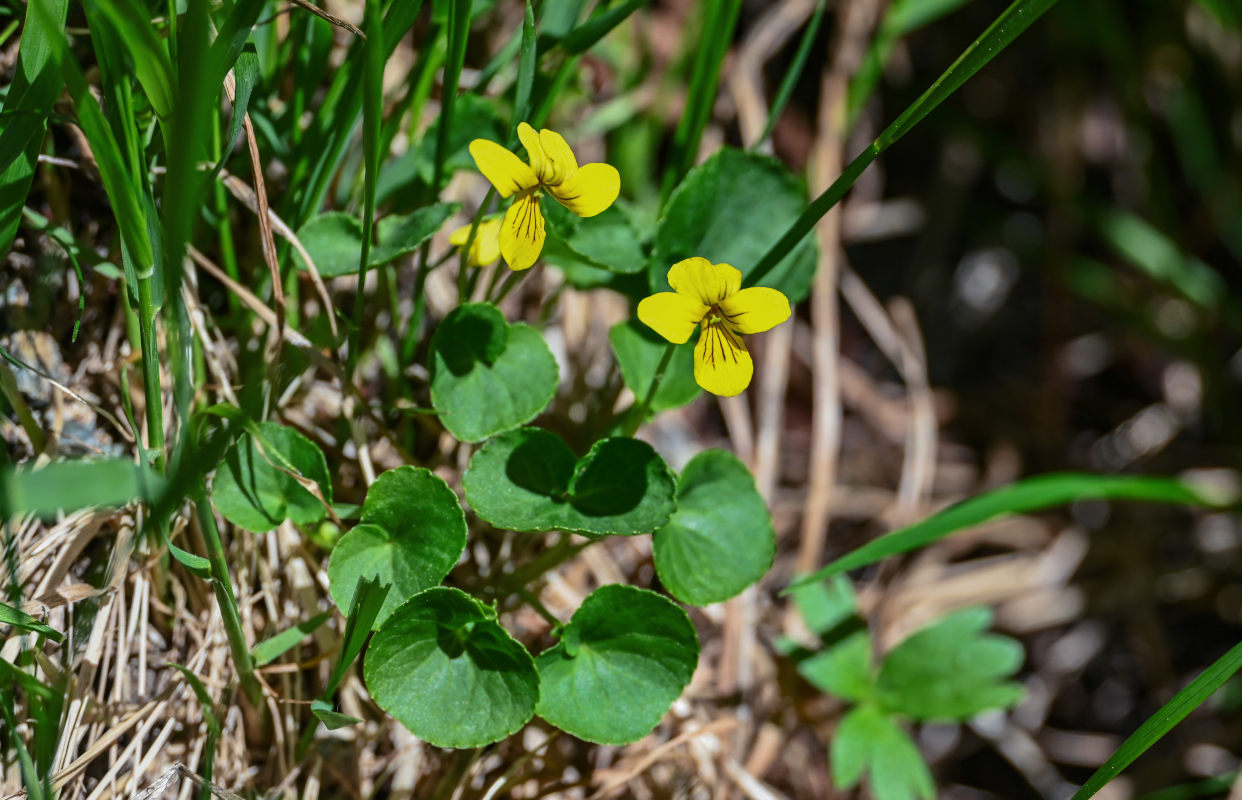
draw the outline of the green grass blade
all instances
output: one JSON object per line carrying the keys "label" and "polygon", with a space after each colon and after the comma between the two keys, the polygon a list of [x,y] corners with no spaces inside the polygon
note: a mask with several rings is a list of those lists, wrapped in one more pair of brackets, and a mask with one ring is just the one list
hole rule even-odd
{"label": "green grass blade", "polygon": [[1149,793],[1138,796],[1135,800],[1193,800],[1210,796],[1218,796],[1228,793],[1240,774],[1235,771],[1218,776]]}
{"label": "green grass blade", "polygon": [[60,632],[40,622],[34,617],[0,601],[0,624],[9,625],[20,630],[45,636],[57,642],[62,641],[64,637]]}
{"label": "green grass blade", "polygon": [[1071,800],[1085,800],[1093,796],[1132,762],[1159,740],[1210,696],[1242,667],[1242,643],[1236,645],[1215,662],[1176,695],[1132,734],[1079,790]]}
{"label": "green grass blade", "polygon": [[537,69],[537,43],[535,23],[531,0],[527,0],[525,10],[521,39],[517,78],[515,88],[514,112],[511,128],[510,139],[516,137],[516,130],[519,123],[525,121],[529,112],[534,80]]}
{"label": "green grass blade", "polygon": [[465,50],[470,24],[472,0],[450,0],[447,27],[447,57],[444,69],[440,122],[437,136],[433,168],[432,191],[437,195],[442,187],[444,161],[447,156],[449,134],[452,128],[453,114],[460,76],[465,57]]}
{"label": "green grass blade", "polygon": [[769,138],[801,75],[823,20],[827,6],[827,0],[817,0],[817,4],[804,32],[793,60],[781,83],[769,109],[768,117],[761,136],[751,147],[758,148]]}
{"label": "green grass blade", "polygon": [[36,3],[28,4],[25,25],[22,32],[15,74],[8,88],[3,107],[4,116],[0,134],[0,198],[0,255],[7,252],[13,241],[31,185],[49,114],[63,84],[58,61],[54,56],[53,39],[63,37],[69,0],[49,0],[41,9],[48,13],[40,13]]}
{"label": "green grass blade", "polygon": [[260,643],[251,650],[256,666],[263,666],[273,661],[295,646],[315,630],[332,615],[332,611],[325,611],[276,634]]}
{"label": "green grass blade", "polygon": [[560,42],[561,47],[572,56],[585,52],[640,8],[648,4],[651,0],[627,0],[616,7],[594,14],[580,25],[572,29]]}
{"label": "green grass blade", "polygon": [[923,119],[1055,4],[1058,0],[1016,0],[1000,16],[956,61],[865,150],[849,164],[841,176],[810,204],[790,228],[765,254],[747,278],[747,285],[756,285],[810,232],[818,221],[841,199],[871,162]]}
{"label": "green grass blade", "polygon": [[686,108],[674,133],[671,166],[665,171],[661,194],[662,202],[667,201],[673,190],[694,164],[703,132],[710,117],[717,93],[723,60],[733,36],[741,6],[740,0],[721,0],[721,2],[707,4],[702,32],[698,44],[695,61],[687,94]]}
{"label": "green grass blade", "polygon": [[101,506],[122,506],[132,501],[151,497],[158,486],[156,476],[128,460],[122,459],[78,460],[53,462],[39,469],[11,469],[0,472],[0,505],[11,514],[51,514]]}
{"label": "green grass blade", "polygon": [[97,7],[101,18],[106,20],[114,29],[119,38],[124,41],[127,53],[132,61],[134,74],[156,113],[161,119],[169,117],[173,107],[173,89],[172,68],[166,45],[157,36],[150,22],[150,15],[134,0],[93,0],[88,6]]}
{"label": "green grass blade", "polygon": [[1182,481],[1161,477],[1098,475],[1082,473],[1053,473],[1034,477],[971,498],[948,508],[918,523],[885,535],[832,562],[820,570],[795,582],[789,589],[874,563],[888,557],[920,548],[956,532],[1004,516],[1026,513],[1085,499],[1126,500],[1197,506],[1219,507],[1222,503]]}
{"label": "green grass blade", "polygon": [[358,270],[358,280],[350,331],[346,375],[352,376],[359,355],[362,321],[362,309],[365,304],[365,284],[374,232],[375,201],[377,176],[381,155],[379,151],[383,106],[382,99],[384,66],[387,58],[384,48],[382,16],[379,0],[368,0],[364,13],[364,24],[368,38],[363,44],[365,71],[363,79],[363,122],[364,202],[363,233]]}

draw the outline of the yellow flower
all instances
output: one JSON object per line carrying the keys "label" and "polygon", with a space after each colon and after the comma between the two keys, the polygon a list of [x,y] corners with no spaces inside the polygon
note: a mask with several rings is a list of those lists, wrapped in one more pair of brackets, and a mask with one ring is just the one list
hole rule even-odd
{"label": "yellow flower", "polygon": [[[467,256],[466,267],[480,267],[489,265],[500,257],[499,235],[502,221],[498,217],[481,220]],[[457,247],[462,247],[466,245],[472,226],[471,222],[451,232],[449,239],[450,244]]]}
{"label": "yellow flower", "polygon": [[639,319],[671,343],[680,344],[687,341],[697,325],[702,331],[694,352],[695,380],[704,390],[722,396],[735,396],[747,388],[753,375],[753,362],[740,335],[766,331],[786,321],[791,313],[788,300],[779,290],[763,287],[741,288],[742,272],[728,264],[713,264],[704,258],[694,257],[676,263],[668,272],[668,282],[675,292],[661,292],[643,299],[637,309]]}
{"label": "yellow flower", "polygon": [[504,198],[516,195],[516,199],[505,214],[499,236],[499,250],[512,270],[522,270],[532,266],[540,255],[545,237],[545,225],[539,202],[545,192],[578,216],[590,217],[600,213],[612,205],[619,193],[620,177],[616,169],[608,164],[594,163],[579,167],[573,153],[562,136],[547,129],[536,132],[527,122],[518,125],[518,136],[528,155],[529,165],[501,145],[489,140],[475,139],[468,148],[480,171]]}

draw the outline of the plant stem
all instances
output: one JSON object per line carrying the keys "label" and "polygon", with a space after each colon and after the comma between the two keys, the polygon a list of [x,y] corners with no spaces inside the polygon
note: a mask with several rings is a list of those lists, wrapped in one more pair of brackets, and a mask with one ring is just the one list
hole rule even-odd
{"label": "plant stem", "polygon": [[645,418],[652,403],[676,348],[675,344],[669,342],[653,376],[651,382],[643,399],[631,412],[631,418],[626,427],[625,435],[630,438],[635,434]]}
{"label": "plant stem", "polygon": [[243,692],[256,709],[262,707],[262,691],[254,672],[254,664],[242,625],[230,578],[223,545],[203,483],[200,479],[192,488],[192,496],[205,543],[212,576],[212,584],[221,613],[223,625]]}
{"label": "plant stem", "polygon": [[554,629],[560,629],[563,624],[557,617],[544,606],[535,593],[523,587],[518,593],[536,612],[552,625]]}
{"label": "plant stem", "polygon": [[154,304],[152,285],[152,276],[138,277],[140,342],[148,435],[147,448],[152,454],[152,463],[157,472],[163,472],[165,464],[162,396],[156,323],[157,310]]}

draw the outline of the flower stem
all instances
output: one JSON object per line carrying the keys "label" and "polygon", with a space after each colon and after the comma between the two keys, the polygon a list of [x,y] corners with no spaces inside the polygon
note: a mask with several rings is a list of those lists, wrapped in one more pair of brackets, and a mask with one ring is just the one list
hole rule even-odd
{"label": "flower stem", "polygon": [[213,587],[221,613],[223,625],[243,692],[256,709],[262,707],[262,691],[254,672],[254,664],[242,625],[230,578],[223,545],[204,486],[200,479],[191,491],[201,530],[206,546]]}
{"label": "flower stem", "polygon": [[626,427],[625,435],[632,438],[643,422],[652,403],[676,348],[675,344],[669,342],[656,369],[646,393],[640,404],[634,407],[631,412],[629,421]]}

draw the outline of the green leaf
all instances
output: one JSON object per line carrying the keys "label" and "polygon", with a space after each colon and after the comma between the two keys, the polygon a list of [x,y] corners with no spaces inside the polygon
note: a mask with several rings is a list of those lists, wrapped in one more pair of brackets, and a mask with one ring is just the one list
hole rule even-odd
{"label": "green leaf", "polygon": [[[644,324],[635,319],[613,325],[608,334],[625,384],[640,399],[645,397],[668,343]],[[656,392],[650,407],[652,413],[679,407],[691,402],[702,392],[694,378],[693,355],[694,344],[688,342],[677,347],[667,367],[662,381]]]}
{"label": "green leaf", "polygon": [[1004,681],[1019,669],[1023,660],[1023,650],[1018,642],[1008,637],[985,634],[993,619],[989,608],[972,608],[957,612],[917,632],[900,643],[885,656],[876,683],[879,703],[888,710],[922,720],[964,720],[986,710],[1011,707],[1022,699],[1024,691],[1020,684]]}
{"label": "green leaf", "polygon": [[[362,226],[356,217],[344,212],[331,211],[312,218],[298,232],[298,237],[322,277],[331,278],[357,273],[363,243]],[[447,219],[461,207],[456,203],[435,203],[405,215],[390,215],[377,223],[377,242],[369,255],[369,268],[384,265],[415,251],[435,234]],[[302,269],[306,268],[299,254],[298,262]]]}
{"label": "green leaf", "polygon": [[362,720],[336,711],[330,703],[321,699],[317,699],[311,702],[311,712],[330,730],[335,730],[362,722]]}
{"label": "green leaf", "polygon": [[36,618],[10,605],[0,602],[0,624],[9,625],[20,630],[45,636],[57,642],[62,641],[64,637],[60,632],[41,622]]}
{"label": "green leaf", "polygon": [[626,0],[615,7],[594,14],[586,21],[569,31],[560,42],[561,47],[568,53],[575,55],[585,52],[638,9],[650,2],[650,0]]}
{"label": "green leaf", "polygon": [[790,589],[790,593],[807,629],[814,634],[822,637],[857,614],[857,598],[849,579],[844,576],[837,576],[825,582],[801,583]]}
{"label": "green leaf", "polygon": [[833,784],[839,789],[848,789],[856,785],[866,772],[874,800],[931,800],[935,795],[935,784],[928,768],[916,746],[894,720],[873,706],[863,705],[852,710],[842,719],[832,740],[830,758]]}
{"label": "green leaf", "polygon": [[523,428],[493,439],[474,454],[462,481],[467,499],[477,515],[498,528],[516,531],[562,531],[599,535],[633,535],[651,532],[667,522],[676,505],[674,477],[665,463],[646,442],[621,436],[597,441],[585,457],[578,459],[558,435],[536,428]]}
{"label": "green leaf", "polygon": [[262,666],[273,661],[295,646],[303,639],[314,631],[331,616],[332,611],[325,611],[278,633],[258,644],[252,649],[252,655],[256,666]]}
{"label": "green leaf", "polygon": [[872,642],[868,630],[862,629],[850,634],[836,644],[823,650],[798,664],[798,672],[817,688],[824,692],[844,700],[859,702],[869,699],[875,694],[876,677],[872,659]]}
{"label": "green leaf", "polygon": [[[692,170],[670,198],[656,232],[650,264],[650,285],[653,291],[668,291],[667,274],[673,263],[698,255],[716,263],[728,263],[742,271],[745,284],[760,257],[771,247],[778,234],[792,224],[806,205],[805,187],[780,161],[761,155],[726,147]],[[784,292],[793,304],[807,297],[816,266],[816,245],[808,240],[779,264],[761,283]]]}
{"label": "green leaf", "polygon": [[1090,778],[1074,796],[1071,800],[1085,800],[1093,796],[1144,752],[1158,741],[1190,713],[1205,701],[1242,667],[1242,643],[1232,648],[1203,672],[1139,727]]}
{"label": "green leaf", "polygon": [[369,637],[392,586],[372,577],[358,579],[349,605],[340,653],[321,698],[329,698],[334,694],[352,663],[361,652]]}
{"label": "green leaf", "polygon": [[499,741],[523,727],[532,718],[539,693],[539,678],[532,656],[495,621],[495,612],[456,588],[437,587],[417,595],[396,610],[375,635],[367,653],[364,669],[366,684],[377,704],[420,738],[438,747],[476,747]]}
{"label": "green leaf", "polygon": [[435,203],[406,215],[389,215],[377,223],[377,244],[371,255],[370,265],[374,267],[383,265],[414,252],[433,236],[453,214],[460,209],[460,203]]}
{"label": "green leaf", "polygon": [[861,547],[812,574],[798,580],[794,586],[816,581],[879,561],[890,556],[917,549],[958,531],[1007,515],[1025,513],[1086,499],[1131,500],[1198,506],[1221,506],[1221,500],[1182,481],[1160,477],[1100,475],[1081,473],[1052,473],[1034,477],[973,497],[915,524],[888,534]]}
{"label": "green leaf", "polygon": [[531,0],[526,0],[523,20],[517,78],[515,87],[513,119],[510,127],[512,136],[516,134],[517,125],[525,120],[529,111],[534,80],[537,72],[537,40],[533,9]]}
{"label": "green leaf", "polygon": [[331,594],[340,609],[350,608],[355,587],[360,579],[375,577],[392,587],[372,627],[378,627],[400,605],[415,594],[439,584],[454,566],[465,548],[467,533],[465,517],[456,495],[443,480],[427,469],[405,466],[384,472],[367,491],[360,524],[344,535],[333,549],[328,570]]}
{"label": "green leaf", "polygon": [[120,39],[125,42],[127,57],[132,60],[134,74],[151,104],[152,108],[161,119],[166,119],[173,113],[174,97],[172,67],[165,44],[156,34],[151,22],[150,15],[136,0],[94,0],[87,8],[93,12],[95,5],[106,20],[115,28]]}
{"label": "green leaf", "polygon": [[658,577],[672,595],[683,602],[701,606],[726,600],[758,581],[772,565],[776,547],[775,533],[769,513],[748,469],[736,456],[721,450],[707,450],[697,455],[686,465],[679,479],[676,510],[666,525],[655,532],[653,539],[654,563]]}
{"label": "green leaf", "polygon": [[546,203],[547,237],[541,258],[549,263],[566,270],[571,277],[575,275],[574,267],[586,267],[614,274],[637,274],[646,267],[646,259],[640,244],[641,238],[627,213],[615,204],[599,214],[588,218],[577,218],[558,204]]}
{"label": "green leaf", "polygon": [[1228,291],[1220,274],[1198,259],[1187,255],[1165,234],[1138,216],[1120,209],[1108,209],[1100,215],[1097,222],[1100,232],[1118,254],[1155,280],[1165,283],[1193,302],[1205,308],[1215,308],[1226,298]]}
{"label": "green leaf", "polygon": [[250,98],[260,76],[259,63],[257,54],[253,48],[242,52],[233,67],[236,87],[228,133],[221,149],[221,157],[216,169],[217,173],[227,162],[244,125],[244,119],[248,110]]}
{"label": "green leaf", "polygon": [[602,744],[620,745],[635,741],[650,733],[688,684],[698,663],[699,645],[695,629],[686,613],[673,602],[655,592],[624,585],[605,585],[588,596],[561,632],[560,642],[537,657],[541,694],[536,711],[541,718],[581,739]]}
{"label": "green leaf", "polygon": [[152,499],[161,489],[164,483],[157,475],[126,459],[89,459],[52,462],[37,469],[0,469],[0,518],[26,513],[43,514],[67,513],[96,506],[122,506],[137,499]]}
{"label": "green leaf", "polygon": [[226,518],[243,529],[258,533],[272,530],[287,519],[302,525],[318,522],[326,516],[324,503],[300,484],[295,474],[316,483],[325,501],[332,502],[331,478],[324,455],[316,444],[295,430],[275,423],[265,421],[244,435],[229,451],[213,482],[212,494],[215,505]]}
{"label": "green leaf", "polygon": [[913,103],[865,150],[845,167],[841,175],[800,214],[797,219],[767,251],[744,280],[744,285],[774,285],[764,279],[793,251],[800,246],[818,221],[842,199],[872,161],[909,131],[1055,4],[1058,0],[1015,0],[979,38]]}
{"label": "green leaf", "polygon": [[522,323],[508,324],[498,309],[487,303],[468,303],[452,311],[439,325],[432,339],[432,368],[431,399],[446,429],[461,441],[476,442],[527,423],[540,413],[554,396],[559,377],[556,361],[538,331]]}
{"label": "green leaf", "polygon": [[28,3],[14,72],[3,102],[3,124],[0,128],[0,179],[0,253],[7,253],[13,241],[33,179],[38,155],[42,148],[47,119],[64,84],[60,73],[59,54],[52,44],[52,38],[62,39],[69,0],[48,0],[43,3]]}

